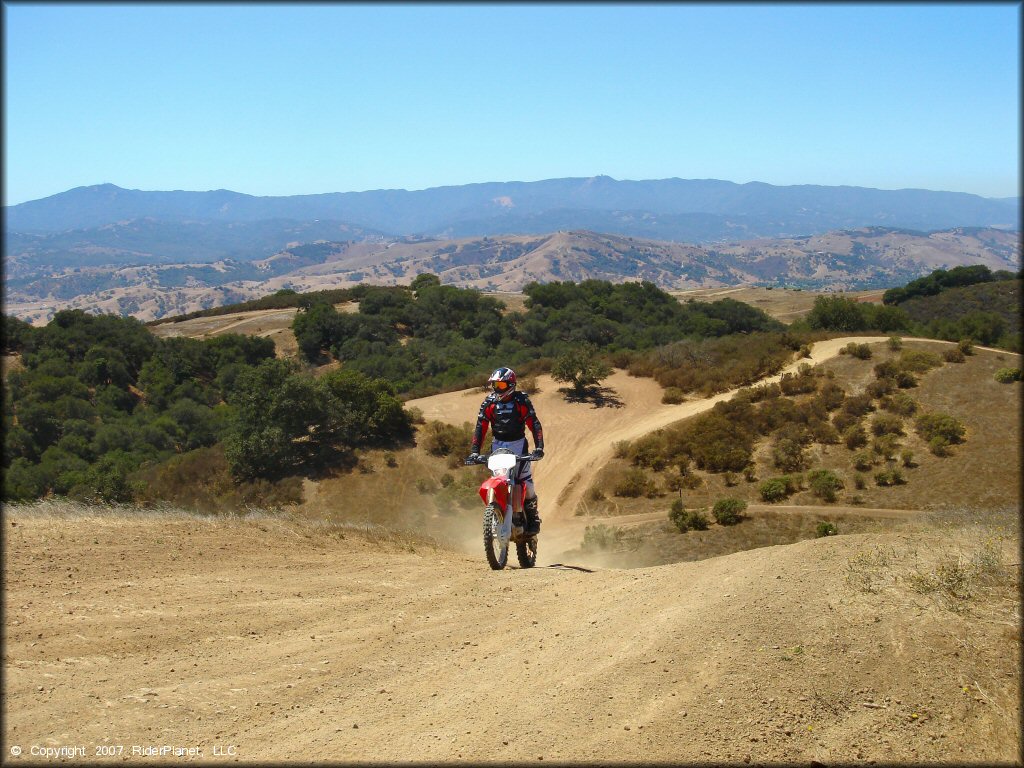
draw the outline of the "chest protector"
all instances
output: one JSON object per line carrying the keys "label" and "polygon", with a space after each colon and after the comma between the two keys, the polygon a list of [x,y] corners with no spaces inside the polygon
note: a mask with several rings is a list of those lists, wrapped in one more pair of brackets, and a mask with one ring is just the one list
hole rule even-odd
{"label": "chest protector", "polygon": [[521,404],[516,402],[517,398],[513,397],[507,402],[498,401],[491,404],[490,413],[494,437],[503,441],[511,441],[525,438],[525,424],[526,408]]}

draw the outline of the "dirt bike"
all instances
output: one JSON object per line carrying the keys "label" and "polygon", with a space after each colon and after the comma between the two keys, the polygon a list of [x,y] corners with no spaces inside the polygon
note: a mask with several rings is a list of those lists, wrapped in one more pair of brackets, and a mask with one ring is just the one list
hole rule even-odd
{"label": "dirt bike", "polygon": [[525,532],[526,520],[523,508],[526,485],[518,479],[524,465],[539,458],[533,455],[519,456],[507,449],[501,448],[486,456],[469,457],[465,464],[486,464],[492,475],[480,485],[479,493],[485,504],[483,523],[483,539],[486,558],[491,568],[497,570],[503,569],[507,564],[509,544],[515,543],[518,560],[521,567],[528,568],[535,566],[537,551],[537,535]]}

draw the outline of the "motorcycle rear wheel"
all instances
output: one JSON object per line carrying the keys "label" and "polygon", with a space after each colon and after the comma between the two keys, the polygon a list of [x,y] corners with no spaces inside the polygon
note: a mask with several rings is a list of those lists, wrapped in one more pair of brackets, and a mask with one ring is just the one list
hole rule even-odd
{"label": "motorcycle rear wheel", "polygon": [[485,507],[483,527],[483,539],[485,554],[490,567],[495,570],[500,570],[506,567],[508,556],[508,550],[507,545],[503,550],[500,546],[498,533],[500,526],[499,518],[496,506],[492,504]]}
{"label": "motorcycle rear wheel", "polygon": [[519,563],[522,568],[533,568],[536,562],[537,552],[537,539],[534,535],[529,540],[516,542],[517,555]]}

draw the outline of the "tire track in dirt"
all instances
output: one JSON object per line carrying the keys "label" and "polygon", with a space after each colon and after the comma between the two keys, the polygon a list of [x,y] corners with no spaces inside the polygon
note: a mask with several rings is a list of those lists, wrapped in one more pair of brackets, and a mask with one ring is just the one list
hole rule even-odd
{"label": "tire track in dirt", "polygon": [[[182,514],[50,516],[5,510],[4,745],[85,745],[90,762],[96,745],[171,745],[202,748],[207,762],[451,762],[624,761],[641,763],[862,761],[1013,760],[1020,741],[1015,727],[1019,669],[1006,614],[975,600],[982,617],[949,613],[899,589],[860,593],[846,583],[845,562],[881,546],[897,568],[911,552],[928,553],[933,540],[885,535],[847,535],[764,548],[696,562],[632,570],[490,569],[480,559],[399,540],[373,540],[350,530],[271,518],[197,518]],[[225,758],[211,754],[215,745],[236,750]]]}

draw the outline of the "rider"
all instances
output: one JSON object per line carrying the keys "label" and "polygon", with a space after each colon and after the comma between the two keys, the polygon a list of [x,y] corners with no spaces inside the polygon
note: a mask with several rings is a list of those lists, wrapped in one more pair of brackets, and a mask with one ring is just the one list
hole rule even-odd
{"label": "rider", "polygon": [[[502,448],[509,449],[517,455],[524,455],[527,445],[525,433],[526,426],[532,432],[536,446],[532,455],[536,460],[544,456],[544,440],[541,424],[526,393],[516,391],[516,374],[509,367],[500,367],[493,372],[488,381],[492,390],[484,400],[480,408],[472,441],[471,454],[466,461],[477,459],[489,424],[494,428],[492,451]],[[533,535],[539,533],[541,520],[538,513],[538,501],[534,487],[530,463],[524,463],[520,471],[519,479],[525,481],[526,491],[524,509],[527,519],[527,533]]]}

